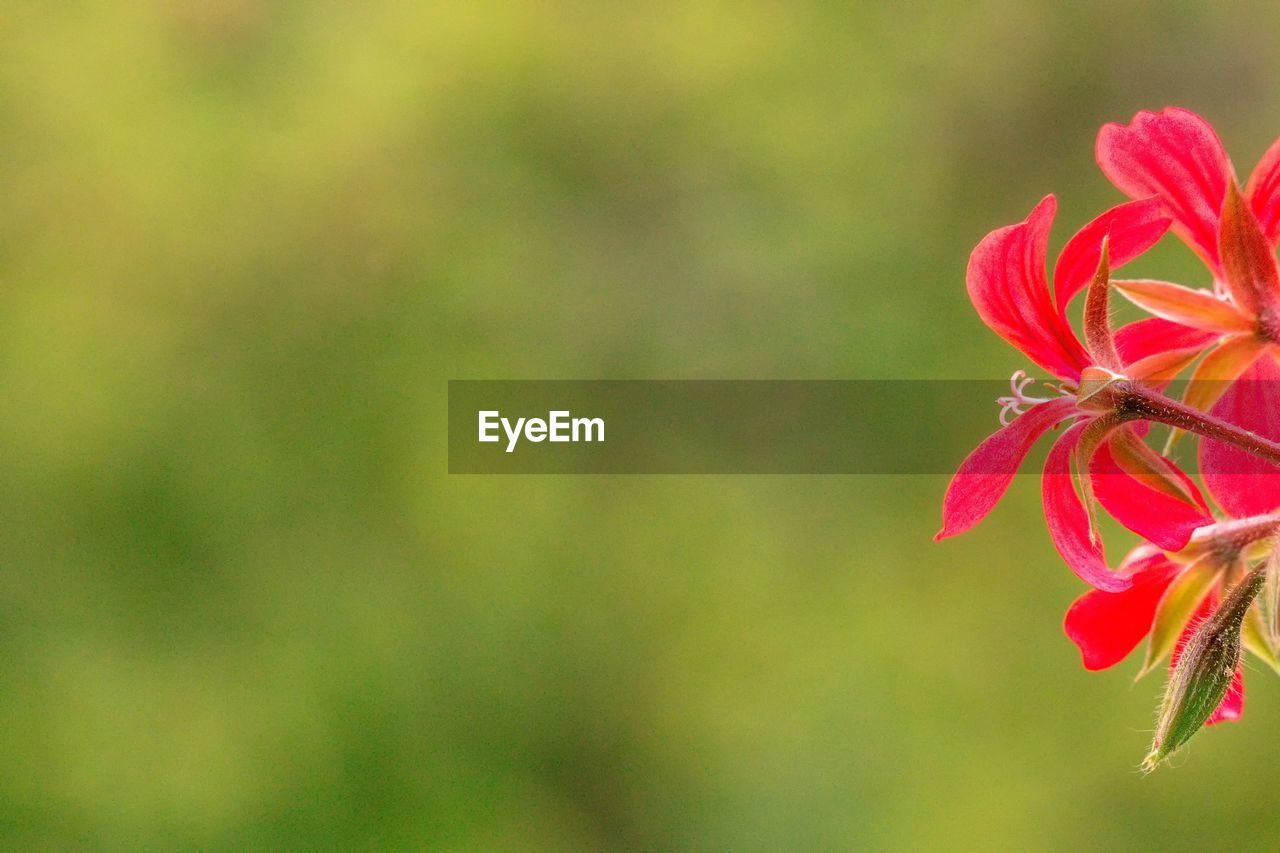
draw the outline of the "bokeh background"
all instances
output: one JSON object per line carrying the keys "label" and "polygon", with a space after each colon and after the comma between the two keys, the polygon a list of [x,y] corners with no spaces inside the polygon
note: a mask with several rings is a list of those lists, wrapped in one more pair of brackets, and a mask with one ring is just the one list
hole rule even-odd
{"label": "bokeh background", "polygon": [[[1200,735],[1179,768],[1140,778],[1159,679],[1131,685],[1138,663],[1086,674],[1059,624],[1080,586],[1050,550],[1031,477],[973,534],[935,545],[943,477],[465,477],[446,474],[444,405],[448,378],[991,378],[1025,364],[973,316],[962,287],[967,252],[988,229],[1018,220],[1049,190],[1062,200],[1055,244],[1118,196],[1091,160],[1096,128],[1141,109],[1184,104],[1213,120],[1244,175],[1280,130],[1280,21],[1270,4],[962,3],[331,3],[9,3],[0,12],[0,839],[4,848],[793,849],[1275,849],[1280,827],[1269,785],[1280,760],[1280,686],[1253,666],[1245,722]],[[1168,240],[1149,262],[1168,277],[1201,274],[1189,252]]]}

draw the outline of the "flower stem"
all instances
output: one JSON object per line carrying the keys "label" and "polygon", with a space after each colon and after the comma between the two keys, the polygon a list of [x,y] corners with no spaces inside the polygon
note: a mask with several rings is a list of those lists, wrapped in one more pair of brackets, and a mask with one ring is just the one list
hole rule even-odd
{"label": "flower stem", "polygon": [[1176,561],[1189,565],[1210,553],[1218,554],[1225,562],[1253,548],[1257,543],[1274,538],[1280,529],[1280,512],[1215,522],[1196,529],[1186,547],[1177,553]]}
{"label": "flower stem", "polygon": [[1182,430],[1229,444],[1274,464],[1280,467],[1280,444],[1243,428],[1136,383],[1125,383],[1124,389],[1118,389],[1117,409],[1133,418],[1163,423]]}

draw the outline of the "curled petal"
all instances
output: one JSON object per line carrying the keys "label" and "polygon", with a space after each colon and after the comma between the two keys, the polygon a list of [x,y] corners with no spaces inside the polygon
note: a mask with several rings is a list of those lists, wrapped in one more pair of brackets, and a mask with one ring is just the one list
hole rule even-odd
{"label": "curled petal", "polygon": [[1248,180],[1245,195],[1269,242],[1274,245],[1280,237],[1280,139],[1277,139],[1263,156]]}
{"label": "curled petal", "polygon": [[1107,566],[1101,542],[1092,536],[1088,515],[1075,490],[1071,470],[1071,458],[1083,432],[1083,424],[1076,424],[1068,429],[1052,447],[1046,460],[1042,482],[1042,496],[1046,521],[1054,546],[1067,564],[1079,577],[1094,588],[1110,592],[1120,592],[1132,586],[1132,578],[1116,574]]}
{"label": "curled petal", "polygon": [[1064,314],[1071,299],[1088,285],[1098,268],[1101,242],[1105,239],[1109,241],[1110,269],[1117,269],[1147,251],[1166,233],[1172,221],[1165,212],[1162,200],[1154,197],[1124,203],[1108,210],[1086,225],[1067,242],[1060,254],[1054,270],[1054,294],[1059,313]]}
{"label": "curled petal", "polygon": [[992,231],[980,242],[971,255],[966,276],[968,293],[978,313],[990,328],[1058,378],[1075,380],[1090,360],[1067,321],[1054,309],[1045,274],[1048,235],[1056,207],[1054,196],[1048,196],[1035,208],[1024,222]]}
{"label": "curled petal", "polygon": [[1185,547],[1196,529],[1213,521],[1193,481],[1171,463],[1151,451],[1127,428],[1122,428],[1110,441],[1095,452],[1090,467],[1090,478],[1095,496],[1104,509],[1123,525],[1164,550],[1177,551]]}
{"label": "curled petal", "polygon": [[943,529],[934,537],[938,540],[959,534],[973,527],[987,515],[1003,495],[1034,442],[1050,428],[1075,414],[1075,403],[1072,399],[1062,398],[1035,405],[1007,426],[987,438],[965,459],[949,484],[943,504]]}
{"label": "curled petal", "polygon": [[1100,131],[1096,148],[1096,158],[1104,174],[1121,190],[1134,199],[1159,195],[1173,221],[1173,230],[1199,254],[1216,274],[1219,269],[1218,246],[1218,221],[1228,181],[1234,178],[1233,168],[1216,133],[1203,118],[1185,109],[1169,108],[1156,113],[1140,111],[1129,125],[1107,124]]}
{"label": "curled petal", "polygon": [[1123,660],[1149,632],[1156,608],[1166,588],[1182,568],[1169,560],[1163,553],[1151,546],[1144,546],[1133,552],[1117,573],[1132,579],[1132,587],[1117,593],[1092,590],[1079,598],[1070,606],[1064,621],[1064,631],[1081,651],[1084,666],[1090,670],[1105,669]]}

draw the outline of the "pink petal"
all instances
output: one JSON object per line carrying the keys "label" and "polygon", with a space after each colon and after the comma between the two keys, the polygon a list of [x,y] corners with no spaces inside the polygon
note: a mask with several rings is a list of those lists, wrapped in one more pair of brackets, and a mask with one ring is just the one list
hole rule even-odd
{"label": "pink petal", "polygon": [[1031,213],[1024,222],[992,231],[980,242],[971,255],[966,276],[968,293],[980,316],[990,328],[1046,370],[1059,378],[1076,380],[1090,359],[1068,323],[1053,307],[1045,272],[1048,235],[1056,207],[1054,196],[1047,196]]}
{"label": "pink petal", "polygon": [[[1218,504],[1231,515],[1239,517],[1270,512],[1280,506],[1280,468],[1225,443],[1201,438],[1199,456],[1203,482]],[[1280,367],[1273,358],[1263,355],[1229,387],[1211,410],[1214,415],[1272,440],[1280,440]]]}
{"label": "pink petal", "polygon": [[1160,600],[1166,589],[1182,568],[1152,546],[1142,546],[1130,555],[1118,573],[1133,578],[1133,584],[1128,590],[1116,593],[1093,590],[1080,597],[1069,607],[1063,627],[1067,635],[1080,649],[1085,667],[1090,670],[1105,669],[1123,660],[1149,632]]}
{"label": "pink petal", "polygon": [[1105,510],[1124,526],[1164,550],[1177,551],[1185,547],[1196,529],[1213,521],[1196,486],[1186,475],[1170,462],[1170,467],[1184,487],[1198,502],[1198,506],[1153,488],[1119,467],[1108,444],[1103,444],[1094,455],[1090,470],[1095,495]]}
{"label": "pink petal", "polygon": [[1220,337],[1215,333],[1193,328],[1158,318],[1148,318],[1125,325],[1116,331],[1116,345],[1122,359],[1128,365],[1155,354],[1176,350],[1206,348]]}
{"label": "pink petal", "polygon": [[1274,245],[1280,237],[1280,138],[1265,153],[1250,177],[1246,187],[1245,194],[1269,241]]}
{"label": "pink petal", "polygon": [[1083,580],[1095,588],[1110,592],[1121,592],[1133,585],[1132,579],[1113,573],[1107,565],[1100,541],[1091,541],[1089,518],[1075,490],[1070,463],[1073,452],[1080,439],[1084,424],[1079,422],[1071,427],[1055,442],[1046,459],[1042,484],[1042,497],[1047,526],[1056,549],[1070,568]]}
{"label": "pink petal", "polygon": [[1173,228],[1205,261],[1216,275],[1219,270],[1218,245],[1218,222],[1227,184],[1234,176],[1233,168],[1216,133],[1203,118],[1185,109],[1169,108],[1157,113],[1140,111],[1129,125],[1107,124],[1100,131],[1096,148],[1096,158],[1104,174],[1120,189],[1134,199],[1159,194],[1174,221]]}
{"label": "pink petal", "polygon": [[1086,225],[1067,242],[1058,258],[1054,273],[1054,294],[1059,313],[1065,313],[1069,301],[1084,288],[1093,277],[1098,267],[1102,239],[1108,238],[1110,269],[1114,271],[1145,252],[1161,238],[1169,228],[1171,220],[1165,213],[1161,199],[1154,197],[1125,203],[1108,210]]}
{"label": "pink petal", "polygon": [[964,461],[950,482],[943,503],[943,528],[934,538],[938,540],[959,534],[973,527],[987,515],[1003,495],[1034,442],[1050,428],[1073,415],[1076,411],[1074,399],[1063,398],[1036,405],[982,442]]}

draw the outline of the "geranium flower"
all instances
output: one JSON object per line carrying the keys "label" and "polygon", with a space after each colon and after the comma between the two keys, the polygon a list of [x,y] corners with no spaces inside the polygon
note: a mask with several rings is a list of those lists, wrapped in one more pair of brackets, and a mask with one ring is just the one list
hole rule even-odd
{"label": "geranium flower", "polygon": [[[1072,570],[1095,588],[1117,592],[1133,586],[1133,576],[1109,570],[1091,516],[1095,498],[1124,525],[1163,548],[1176,551],[1185,546],[1195,528],[1213,520],[1186,476],[1142,442],[1138,431],[1127,422],[1142,417],[1135,411],[1119,412],[1106,389],[1135,380],[1161,384],[1188,364],[1213,337],[1204,332],[1155,318],[1130,325],[1113,338],[1107,313],[1109,271],[1135,258],[1159,240],[1170,224],[1159,199],[1138,200],[1110,209],[1070,238],[1056,261],[1052,294],[1046,275],[1047,241],[1057,202],[1049,195],[1021,223],[993,231],[974,248],[966,275],[970,299],[986,324],[1059,380],[1049,397],[1030,397],[1022,372],[1015,374],[1011,396],[1002,399],[1001,421],[1011,412],[1019,417],[985,440],[961,465],[945,493],[941,539],[964,532],[984,518],[1003,495],[1027,452],[1040,436],[1063,422],[1073,422],[1056,440],[1045,463],[1042,495],[1047,523],[1054,545]],[[1086,286],[1085,343],[1080,342],[1066,318],[1067,303]],[[1071,471],[1073,459],[1085,497],[1083,505],[1075,490]]]}
{"label": "geranium flower", "polygon": [[[1207,123],[1183,109],[1139,114],[1130,126],[1104,126],[1097,147],[1103,170],[1135,200],[1107,211],[1067,241],[1048,280],[1047,244],[1056,202],[1047,196],[1023,222],[988,233],[971,254],[966,281],[971,300],[985,323],[1052,376],[1047,392],[1028,392],[1035,381],[1016,371],[1009,396],[999,398],[1001,429],[982,442],[961,465],[946,490],[940,539],[969,530],[995,508],[1033,444],[1047,432],[1059,430],[1044,464],[1041,499],[1052,542],[1069,566],[1093,588],[1067,611],[1063,626],[1091,671],[1113,666],[1146,639],[1142,676],[1169,659],[1170,672],[1151,749],[1141,767],[1148,772],[1170,757],[1205,724],[1241,718],[1244,696],[1242,648],[1280,672],[1280,270],[1274,251],[1280,236],[1280,140],[1271,148],[1242,193],[1219,141]],[[1211,270],[1212,289],[1199,290],[1153,280],[1114,282],[1130,299],[1156,315],[1113,332],[1107,314],[1112,271],[1151,247],[1172,226]],[[1216,521],[1196,484],[1144,441],[1150,422],[1199,435],[1201,477],[1230,518]],[[1113,572],[1107,564],[1093,515],[1100,506],[1145,540]],[[1198,360],[1186,402],[1164,393],[1169,381]],[[1083,336],[1078,337],[1067,319],[1068,304],[1084,290]]]}
{"label": "geranium flower", "polygon": [[[1247,561],[1259,557],[1280,526],[1280,515],[1263,515],[1212,523],[1197,530],[1187,548],[1170,556],[1148,542],[1133,549],[1121,564],[1117,573],[1133,581],[1128,589],[1118,592],[1093,590],[1080,597],[1068,609],[1064,623],[1065,634],[1079,647],[1086,669],[1103,670],[1123,661],[1146,637],[1148,645],[1139,678],[1169,658],[1171,670],[1194,628],[1215,610],[1227,591],[1245,574]],[[1242,639],[1247,650],[1274,668],[1280,668],[1258,608],[1254,607],[1243,624]],[[1239,667],[1226,695],[1207,723],[1239,720],[1244,699],[1243,674]]]}
{"label": "geranium flower", "polygon": [[[1113,282],[1128,298],[1158,317],[1214,334],[1215,343],[1191,376],[1185,402],[1270,438],[1280,439],[1275,413],[1280,409],[1280,279],[1274,250],[1280,241],[1280,139],[1271,145],[1240,192],[1233,166],[1213,128],[1203,118],[1185,109],[1171,108],[1157,113],[1139,112],[1129,125],[1107,124],[1100,131],[1095,155],[1103,172],[1121,190],[1135,199],[1158,195],[1172,221],[1172,228],[1206,264],[1212,276],[1213,290],[1198,290],[1167,282],[1146,280]],[[1207,487],[1223,507],[1236,514],[1258,513],[1280,506],[1280,475],[1275,467],[1210,440],[1201,444],[1201,459]],[[1251,391],[1216,403],[1238,377],[1251,382]]]}

